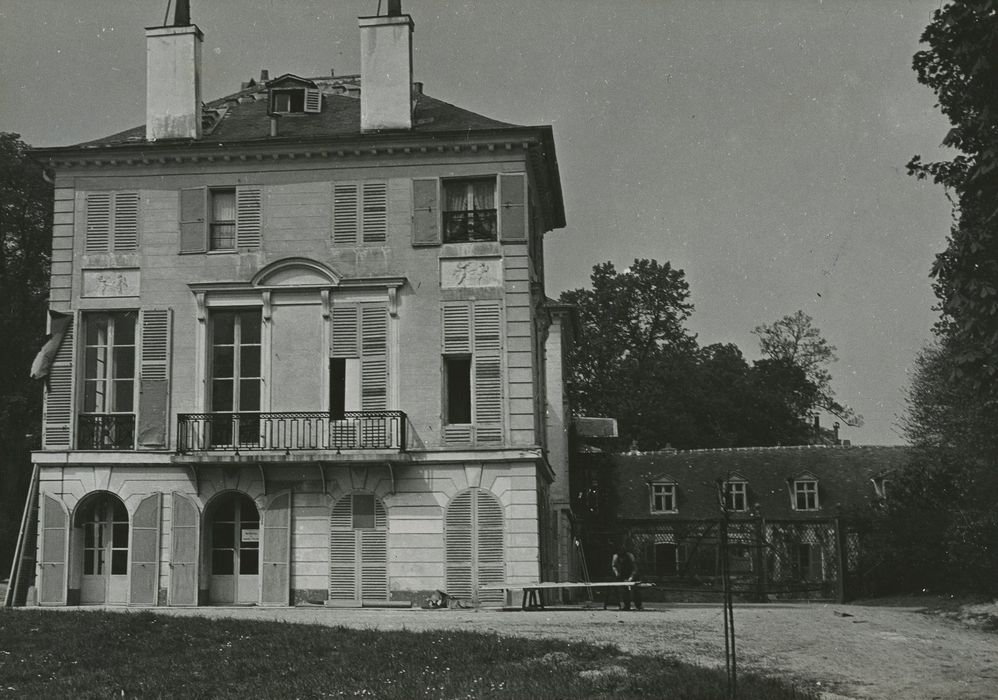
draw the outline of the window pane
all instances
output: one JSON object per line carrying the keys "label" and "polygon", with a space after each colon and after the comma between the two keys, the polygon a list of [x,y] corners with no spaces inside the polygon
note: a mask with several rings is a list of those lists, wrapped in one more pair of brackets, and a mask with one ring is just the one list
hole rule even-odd
{"label": "window pane", "polygon": [[211,569],[213,575],[232,575],[234,570],[233,559],[233,551],[230,549],[224,550],[212,550],[212,565]]}
{"label": "window pane", "polygon": [[135,345],[135,328],[137,313],[132,311],[115,314],[114,319],[114,343],[117,346],[130,345]]}
{"label": "window pane", "polygon": [[98,368],[104,363],[100,362],[99,355],[102,352],[97,348],[88,347],[85,351],[84,361],[85,373],[85,378],[92,379],[98,378]]}
{"label": "window pane", "polygon": [[112,552],[111,563],[111,575],[127,575],[128,551],[126,550],[115,550]]}
{"label": "window pane", "polygon": [[240,380],[240,390],[239,411],[258,411],[260,407],[260,383],[258,379]]}
{"label": "window pane", "polygon": [[467,184],[463,181],[444,182],[445,202],[445,211],[464,211],[468,210],[468,203]]}
{"label": "window pane", "polygon": [[215,521],[227,521],[231,522],[235,520],[235,508],[236,498],[232,495],[222,496],[215,506],[214,517]]}
{"label": "window pane", "polygon": [[95,550],[96,558],[96,570],[94,573],[97,575],[101,575],[104,573],[105,565],[105,552],[103,549]]}
{"label": "window pane", "polygon": [[225,378],[234,376],[233,350],[231,346],[218,346],[213,348],[212,359],[212,376],[215,378]]}
{"label": "window pane", "polygon": [[214,250],[231,250],[235,248],[235,224],[211,224],[210,228],[209,249]]}
{"label": "window pane", "polygon": [[447,408],[446,413],[447,422],[453,424],[464,424],[471,423],[472,408],[471,401],[471,358],[445,358]]}
{"label": "window pane", "polygon": [[211,411],[232,411],[233,407],[233,382],[230,380],[212,380],[212,392]]}
{"label": "window pane", "polygon": [[240,516],[240,521],[244,528],[254,528],[258,527],[259,521],[259,516],[254,502],[247,496],[241,496],[239,504]]}
{"label": "window pane", "polygon": [[86,323],[86,344],[91,345],[106,344],[108,320],[106,316],[101,315],[87,316]]}
{"label": "window pane", "polygon": [[90,523],[86,523],[84,527],[84,536],[85,540],[84,544],[85,548],[90,548],[94,547],[94,525]]}
{"label": "window pane", "polygon": [[240,552],[240,569],[239,573],[245,575],[253,575],[258,573],[259,557],[259,552],[254,549],[242,549]]}
{"label": "window pane", "polygon": [[373,495],[367,494],[356,494],[352,497],[353,515],[353,527],[356,529],[373,529],[375,526],[375,500]]}
{"label": "window pane", "polygon": [[98,405],[98,385],[96,381],[88,380],[84,384],[83,411],[89,413],[100,412],[103,407]]}
{"label": "window pane", "polygon": [[345,405],[345,395],[346,383],[345,368],[346,364],[345,359],[339,358],[331,358],[329,361],[329,406],[330,418],[335,419],[341,419],[344,417]]}
{"label": "window pane", "polygon": [[253,346],[245,347],[240,347],[240,377],[260,377],[260,346]]}
{"label": "window pane", "polygon": [[235,190],[214,190],[211,192],[212,208],[212,221],[217,222],[230,222],[235,220]]}
{"label": "window pane", "polygon": [[234,334],[235,314],[230,312],[222,312],[213,315],[212,320],[212,341],[214,345],[231,344],[234,342]]}
{"label": "window pane", "polygon": [[257,311],[240,312],[240,318],[241,344],[260,344],[261,314]]}
{"label": "window pane", "polygon": [[116,378],[129,378],[134,377],[135,355],[135,351],[134,347],[116,347],[113,351],[113,365],[112,376]]}
{"label": "window pane", "polygon": [[128,544],[128,523],[115,523],[112,527],[112,547],[117,548],[127,548]]}
{"label": "window pane", "polygon": [[212,528],[212,546],[217,549],[226,548],[232,548],[234,545],[234,525],[230,522],[214,522]]}
{"label": "window pane", "polygon": [[95,563],[94,552],[92,550],[85,553],[84,566],[84,575],[94,575]]}
{"label": "window pane", "polygon": [[475,210],[490,209],[495,209],[495,185],[494,181],[488,180],[474,182],[472,185],[473,195],[473,207]]}

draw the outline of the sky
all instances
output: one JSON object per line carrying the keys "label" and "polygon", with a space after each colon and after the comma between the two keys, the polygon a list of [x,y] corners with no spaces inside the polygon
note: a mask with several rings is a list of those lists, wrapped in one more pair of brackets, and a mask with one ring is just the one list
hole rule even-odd
{"label": "sky", "polygon": [[[684,270],[695,309],[688,325],[702,344],[735,343],[750,361],[760,357],[753,329],[802,308],[838,352],[831,369],[837,398],[864,416],[864,426],[841,431],[854,444],[903,444],[898,422],[915,355],[931,338],[935,302],[928,273],[935,254],[944,248],[953,213],[942,188],[908,177],[905,165],[915,153],[930,161],[949,157],[940,144],[948,128],[931,91],[917,83],[910,60],[939,0],[501,0],[402,0],[414,23],[414,77],[429,95],[505,122],[553,125],[565,200],[567,226],[546,236],[547,295],[588,285],[593,265],[610,260],[621,270],[636,258],[653,258]],[[15,132],[35,146],[70,145],[139,125],[145,118],[145,27],[162,25],[168,0],[0,0],[0,131]],[[378,0],[191,0],[193,21],[204,31],[203,94],[206,100],[234,92],[262,70],[307,76],[360,73],[358,17],[377,14]]]}

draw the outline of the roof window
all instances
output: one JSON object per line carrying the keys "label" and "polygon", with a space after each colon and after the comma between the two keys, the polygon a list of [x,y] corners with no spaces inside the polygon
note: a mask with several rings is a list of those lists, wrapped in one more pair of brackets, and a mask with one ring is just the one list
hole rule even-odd
{"label": "roof window", "polygon": [[321,112],[321,93],[314,82],[287,74],[268,83],[270,113],[278,114],[317,113]]}

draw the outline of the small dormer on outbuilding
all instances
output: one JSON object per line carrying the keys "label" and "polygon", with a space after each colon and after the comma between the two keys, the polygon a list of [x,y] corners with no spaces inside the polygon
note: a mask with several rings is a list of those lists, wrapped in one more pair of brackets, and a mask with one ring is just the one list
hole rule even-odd
{"label": "small dormer on outbuilding", "polygon": [[313,81],[290,74],[285,74],[267,83],[269,113],[276,114],[321,113],[322,97],[320,89]]}
{"label": "small dormer on outbuilding", "polygon": [[788,490],[791,502],[791,508],[795,511],[815,511],[820,510],[819,480],[815,474],[809,471],[802,471],[795,476],[787,479]]}

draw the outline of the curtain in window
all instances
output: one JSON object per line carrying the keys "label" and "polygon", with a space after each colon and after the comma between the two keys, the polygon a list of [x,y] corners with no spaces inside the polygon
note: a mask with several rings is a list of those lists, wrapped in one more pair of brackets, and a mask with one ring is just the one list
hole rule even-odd
{"label": "curtain in window", "polygon": [[235,191],[219,191],[212,193],[212,220],[217,222],[224,221],[234,221],[236,217],[235,198]]}
{"label": "curtain in window", "polygon": [[445,189],[446,203],[446,211],[455,212],[467,211],[467,197],[466,188],[464,183],[455,183],[453,184],[448,184]]}
{"label": "curtain in window", "polygon": [[494,198],[495,200],[495,185],[493,181],[481,181],[473,183],[473,206],[474,210],[488,210],[495,209]]}

